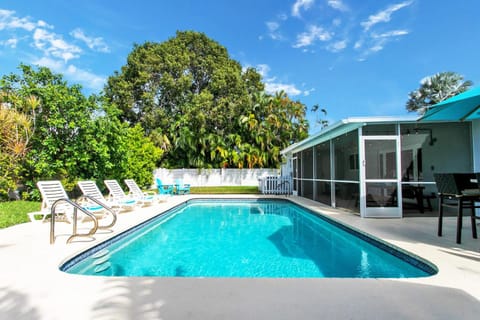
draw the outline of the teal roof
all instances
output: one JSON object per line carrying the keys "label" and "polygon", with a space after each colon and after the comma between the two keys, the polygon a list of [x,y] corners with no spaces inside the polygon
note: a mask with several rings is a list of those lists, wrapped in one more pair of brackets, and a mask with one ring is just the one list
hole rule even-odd
{"label": "teal roof", "polygon": [[466,121],[480,119],[480,87],[478,87],[467,91],[445,100],[429,108],[419,120],[420,121]]}
{"label": "teal roof", "polygon": [[406,123],[416,123],[416,117],[408,116],[395,117],[395,116],[390,117],[386,116],[380,117],[353,117],[344,119],[329,126],[303,140],[289,146],[281,151],[281,154],[293,153],[301,151],[323,142],[334,138],[357,129],[368,124]]}

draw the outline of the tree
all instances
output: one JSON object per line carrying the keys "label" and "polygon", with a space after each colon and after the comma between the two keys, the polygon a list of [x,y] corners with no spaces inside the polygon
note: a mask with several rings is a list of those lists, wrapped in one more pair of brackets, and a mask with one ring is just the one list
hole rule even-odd
{"label": "tree", "polygon": [[31,110],[33,114],[35,109],[38,105],[38,100],[34,97],[30,97],[23,99],[11,93],[3,91],[0,94],[0,192],[0,198],[6,198],[9,192],[16,189],[20,174],[23,162],[27,153],[29,140],[33,132],[33,122],[31,118],[24,113],[17,111],[17,108]]}
{"label": "tree", "polygon": [[[285,108],[276,109],[267,104],[260,104],[256,107],[255,96],[263,92],[264,87],[259,73],[253,67],[243,70],[238,62],[230,58],[225,48],[202,33],[187,31],[177,33],[175,37],[163,43],[154,43],[148,42],[142,45],[135,45],[122,69],[109,78],[105,91],[107,99],[121,111],[121,118],[132,124],[140,123],[152,140],[165,151],[162,164],[167,167],[203,168],[233,166],[277,166],[279,162],[266,160],[265,152],[260,156],[250,155],[247,162],[246,149],[256,154],[259,149],[266,152],[274,147],[264,145],[285,138],[280,145],[286,144],[302,134],[298,132],[281,133],[277,138],[269,138],[264,141],[250,131],[246,131],[244,124],[238,120],[251,114],[266,126],[268,113],[263,109],[270,107],[271,122],[293,120],[289,117],[278,116],[275,121],[273,116],[285,111]],[[283,129],[304,130],[308,124],[304,119],[304,113],[299,113],[296,124],[289,125],[282,123]],[[285,103],[287,107],[297,106],[283,93],[278,103]]]}
{"label": "tree", "polygon": [[145,136],[142,128],[130,126],[119,119],[117,110],[100,97],[94,96],[86,97],[82,94],[80,85],[68,85],[61,75],[52,73],[48,68],[35,68],[21,64],[22,75],[11,74],[2,78],[0,82],[0,90],[9,93],[7,102],[11,104],[18,100],[35,98],[36,107],[32,108],[27,104],[17,104],[17,111],[33,119],[34,131],[28,143],[28,151],[22,164],[21,177],[25,185],[32,191],[32,199],[39,197],[34,188],[36,181],[43,179],[60,179],[67,190],[71,191],[79,179],[91,179],[102,180],[106,178],[122,179],[133,178],[145,186],[151,184],[151,174],[163,151],[153,145],[152,141]]}
{"label": "tree", "polygon": [[[27,155],[23,175],[32,188],[36,179],[61,179],[67,190],[73,189],[76,177],[82,176],[92,154],[87,151],[87,134],[95,112],[99,112],[99,106],[97,102],[97,97],[93,96],[87,98],[81,92],[81,87],[77,85],[69,86],[61,75],[52,73],[48,68],[42,67],[36,68],[20,64],[21,75],[12,74],[2,77],[1,88],[10,92],[14,92],[21,97],[35,96],[39,102],[36,109],[35,120],[35,132],[30,141],[30,149]],[[31,110],[20,110],[28,115],[32,115]]]}
{"label": "tree", "polygon": [[298,141],[302,140],[308,136],[308,123],[305,119],[306,107],[299,102],[292,101],[283,90],[273,95],[269,95],[264,92],[260,92],[254,95],[253,102],[253,107],[240,117],[240,122],[243,126],[241,133],[244,143],[237,146],[241,154],[244,154],[246,164],[249,168],[256,167],[275,167],[279,165],[280,161],[280,151],[292,143]]}
{"label": "tree", "polygon": [[428,107],[454,96],[467,90],[474,84],[469,80],[464,80],[463,76],[453,72],[441,72],[423,79],[419,88],[416,90],[409,93],[409,99],[406,104],[406,108],[410,113],[415,111],[420,114],[424,114]]}
{"label": "tree", "polygon": [[[316,104],[312,107],[311,111],[317,114],[316,124],[319,125],[320,125],[321,129],[322,129],[326,128],[329,124],[329,122],[326,118],[327,114],[327,110],[323,108],[319,108],[321,107],[317,104]],[[317,113],[319,111],[323,113],[323,116],[319,117]]]}

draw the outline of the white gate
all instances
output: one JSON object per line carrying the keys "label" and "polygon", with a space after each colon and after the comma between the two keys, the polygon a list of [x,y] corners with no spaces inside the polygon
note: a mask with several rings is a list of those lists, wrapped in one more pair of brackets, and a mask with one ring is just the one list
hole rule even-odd
{"label": "white gate", "polygon": [[263,194],[288,195],[292,193],[292,180],[290,177],[282,176],[268,176],[263,178],[259,179],[259,191]]}

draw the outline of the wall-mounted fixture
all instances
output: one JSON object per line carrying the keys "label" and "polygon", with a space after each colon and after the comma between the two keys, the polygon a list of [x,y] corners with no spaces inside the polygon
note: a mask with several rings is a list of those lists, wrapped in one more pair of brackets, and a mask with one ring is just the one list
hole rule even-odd
{"label": "wall-mounted fixture", "polygon": [[406,132],[407,135],[411,134],[428,133],[429,135],[429,145],[432,147],[437,140],[437,139],[433,137],[433,133],[431,128],[415,128],[411,129],[407,129]]}

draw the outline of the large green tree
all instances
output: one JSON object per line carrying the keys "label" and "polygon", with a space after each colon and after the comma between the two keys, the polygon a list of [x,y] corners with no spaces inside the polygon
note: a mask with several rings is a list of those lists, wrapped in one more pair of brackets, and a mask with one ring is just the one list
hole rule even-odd
{"label": "large green tree", "polygon": [[[30,190],[34,190],[36,181],[43,179],[60,179],[67,190],[72,190],[78,179],[93,179],[102,180],[106,178],[122,179],[127,178],[137,178],[142,185],[148,185],[145,176],[149,175],[148,184],[151,184],[151,174],[162,152],[144,134],[143,130],[130,126],[119,119],[117,109],[110,107],[108,103],[96,96],[83,96],[80,85],[69,85],[61,75],[52,73],[47,67],[34,68],[26,65],[20,65],[21,74],[12,74],[4,76],[0,81],[0,91],[4,93],[5,102],[11,104],[18,100],[35,97],[36,106],[33,110],[27,103],[17,104],[16,110],[33,120],[33,133],[28,142],[28,152],[22,165],[22,181]],[[133,166],[134,162],[142,165]]]}
{"label": "large green tree", "polygon": [[469,80],[464,80],[463,76],[453,72],[441,72],[423,79],[419,88],[416,90],[409,93],[409,99],[406,104],[406,107],[409,112],[417,112],[420,114],[424,114],[428,107],[454,96],[467,90],[474,84]]}
{"label": "large green tree", "polygon": [[[54,178],[63,179],[66,184],[73,184],[76,177],[80,176],[86,165],[91,155],[85,150],[88,128],[91,123],[94,112],[99,111],[95,96],[87,98],[81,93],[81,87],[77,85],[69,86],[61,75],[52,73],[48,68],[42,67],[37,69],[26,65],[20,65],[21,74],[11,74],[3,77],[1,83],[2,90],[6,92],[13,92],[22,97],[33,96],[40,100],[35,112],[35,131],[30,141],[29,152],[27,156],[24,173],[31,182],[37,178]],[[30,110],[25,109],[20,111],[28,115],[32,114]]]}
{"label": "large green tree", "polygon": [[[258,121],[267,123],[266,109],[270,104],[260,104],[255,108],[255,96],[263,92],[264,86],[258,72],[252,68],[243,69],[238,62],[230,58],[225,48],[202,33],[187,31],[177,32],[176,36],[162,43],[147,42],[142,45],[135,45],[127,60],[127,64],[110,78],[105,89],[106,98],[121,111],[121,117],[132,124],[140,123],[153,140],[166,151],[162,164],[168,167],[209,167],[232,166],[238,167],[251,166],[276,166],[280,163],[278,157],[264,154],[272,150],[273,146],[281,147],[303,136],[301,132],[307,132],[308,124],[304,119],[304,112],[297,112],[293,118],[282,116],[285,108],[270,108],[268,112],[282,121],[294,121],[292,125],[282,124],[284,130],[291,130],[281,134],[275,139],[266,138],[265,143],[273,143],[266,147],[261,145],[263,141],[246,129],[243,117],[253,115]],[[252,161],[248,158],[257,153],[263,153],[259,157],[266,161]],[[284,103],[288,107],[299,106],[304,109],[300,103]],[[283,102],[278,105],[291,100],[282,93]],[[283,142],[274,144],[279,138]]]}

